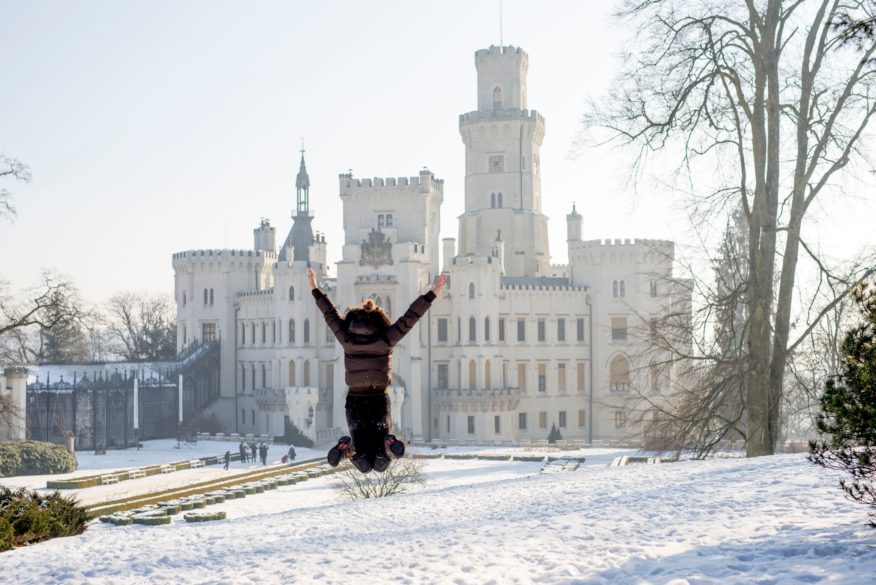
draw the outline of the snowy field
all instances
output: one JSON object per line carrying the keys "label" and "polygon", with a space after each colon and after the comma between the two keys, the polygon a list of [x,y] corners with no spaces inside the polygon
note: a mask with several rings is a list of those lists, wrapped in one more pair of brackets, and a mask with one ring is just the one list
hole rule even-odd
{"label": "snowy field", "polygon": [[[474,460],[424,460],[429,484],[415,492],[380,500],[340,502],[331,475],[207,508],[227,511],[227,521],[187,525],[178,515],[170,525],[156,527],[91,524],[85,533],[0,554],[0,571],[4,583],[252,583],[574,583],[699,585],[737,583],[779,584],[804,583],[873,584],[876,573],[876,532],[866,526],[867,508],[846,501],[836,485],[838,477],[807,462],[803,455],[782,455],[751,460],[737,458],[612,468],[607,465],[621,450],[585,450],[587,465],[571,473],[540,474],[540,463]],[[82,461],[82,465],[114,465],[108,454],[102,463]]]}

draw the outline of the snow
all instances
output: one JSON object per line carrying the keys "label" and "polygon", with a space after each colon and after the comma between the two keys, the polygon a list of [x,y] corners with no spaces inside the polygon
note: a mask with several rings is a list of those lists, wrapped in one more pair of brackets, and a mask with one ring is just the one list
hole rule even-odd
{"label": "snow", "polygon": [[[780,455],[755,459],[731,458],[610,468],[612,458],[632,452],[615,449],[594,449],[568,453],[587,456],[587,462],[576,471],[544,474],[539,462],[444,459],[423,459],[428,484],[409,493],[379,500],[342,501],[333,486],[336,479],[330,475],[207,508],[227,511],[228,520],[187,525],[178,515],[167,527],[115,526],[95,522],[80,536],[58,539],[0,554],[0,571],[8,583],[365,583],[550,583],[698,585],[736,583],[814,583],[871,584],[876,573],[876,532],[866,526],[867,508],[847,501],[837,486],[838,475],[810,464],[803,455]],[[130,453],[104,456],[104,465],[130,466]],[[146,457],[159,457],[160,446],[149,443]],[[82,465],[99,465],[83,455]],[[165,449],[167,456],[179,454],[179,450]]]}

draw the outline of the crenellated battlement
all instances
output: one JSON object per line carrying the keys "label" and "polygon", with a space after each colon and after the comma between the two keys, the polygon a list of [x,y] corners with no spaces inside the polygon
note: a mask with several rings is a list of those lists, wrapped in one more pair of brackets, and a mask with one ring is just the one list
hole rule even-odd
{"label": "crenellated battlement", "polygon": [[267,259],[276,259],[277,255],[275,252],[260,250],[228,249],[202,249],[198,250],[189,250],[172,254],[173,261],[189,259],[194,260],[200,260],[209,259],[214,256],[217,259],[226,259],[246,257],[263,257]]}
{"label": "crenellated battlement", "polygon": [[431,171],[423,169],[418,176],[406,177],[379,177],[358,179],[353,177],[352,173],[343,173],[339,175],[340,190],[341,196],[351,194],[355,191],[361,191],[392,188],[409,191],[413,188],[421,192],[436,191],[443,192],[443,179],[436,178]]}
{"label": "crenellated battlement", "polygon": [[628,238],[622,239],[602,239],[586,240],[578,242],[571,242],[569,247],[577,249],[586,248],[607,249],[622,249],[630,251],[631,248],[638,247],[643,248],[645,252],[650,250],[663,252],[674,249],[674,242],[669,240],[649,239],[632,239]]}
{"label": "crenellated battlement", "polygon": [[475,52],[475,56],[476,64],[481,61],[491,59],[502,58],[528,61],[528,54],[521,48],[510,45],[506,46],[498,46],[492,45],[487,49],[480,49]]}
{"label": "crenellated battlement", "polygon": [[249,297],[271,297],[274,293],[273,287],[268,289],[259,290],[253,291],[242,291],[237,293],[236,295],[238,298]]}
{"label": "crenellated battlement", "polygon": [[525,120],[531,120],[539,123],[544,124],[544,117],[535,110],[523,109],[502,109],[498,110],[477,110],[459,115],[459,124],[460,128],[470,124],[485,122]]}

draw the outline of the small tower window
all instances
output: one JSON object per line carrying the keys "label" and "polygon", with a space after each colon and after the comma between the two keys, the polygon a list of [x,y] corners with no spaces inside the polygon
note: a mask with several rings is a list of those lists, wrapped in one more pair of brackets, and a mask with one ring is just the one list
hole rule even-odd
{"label": "small tower window", "polygon": [[496,206],[496,195],[495,193],[491,193],[491,208],[495,208]]}
{"label": "small tower window", "polygon": [[310,324],[308,319],[305,319],[304,323],[303,338],[303,343],[307,346],[310,342]]}
{"label": "small tower window", "polygon": [[185,308],[187,300],[186,294],[184,291],[183,296],[183,303],[182,303]]}
{"label": "small tower window", "polygon": [[495,86],[493,93],[493,110],[502,110],[502,93],[501,88]]}
{"label": "small tower window", "polygon": [[469,342],[476,342],[476,320],[474,317],[470,317],[469,322]]}
{"label": "small tower window", "polygon": [[294,301],[295,299],[295,295],[294,286],[290,286],[288,295],[289,301]]}
{"label": "small tower window", "polygon": [[621,298],[625,297],[625,283],[622,279],[619,284],[619,295]]}
{"label": "small tower window", "polygon": [[618,297],[618,282],[616,279],[614,282],[613,280],[612,291],[613,297]]}
{"label": "small tower window", "polygon": [[489,317],[486,317],[484,323],[484,340],[487,342],[491,341],[490,340],[490,321]]}
{"label": "small tower window", "polygon": [[214,303],[214,292],[212,288],[211,288],[209,292],[209,304],[212,306]]}
{"label": "small tower window", "polygon": [[503,207],[502,198],[502,194],[500,191],[497,195],[497,207],[499,208]]}
{"label": "small tower window", "polygon": [[470,299],[474,299],[475,297],[475,287],[474,283],[469,283],[468,290],[468,298]]}
{"label": "small tower window", "polygon": [[294,319],[290,319],[288,325],[288,339],[290,344],[295,343],[295,323]]}
{"label": "small tower window", "polygon": [[378,215],[378,229],[385,227],[386,216],[382,214]]}
{"label": "small tower window", "polygon": [[386,221],[386,227],[393,227],[393,218],[392,214],[388,214],[387,213],[385,223]]}
{"label": "small tower window", "polygon": [[205,288],[204,290],[203,299],[204,305],[207,305],[208,303],[208,289]]}

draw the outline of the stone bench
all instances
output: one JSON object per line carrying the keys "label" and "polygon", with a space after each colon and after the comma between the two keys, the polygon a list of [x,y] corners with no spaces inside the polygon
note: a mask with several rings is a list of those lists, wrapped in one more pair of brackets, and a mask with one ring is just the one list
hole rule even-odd
{"label": "stone bench", "polygon": [[130,480],[142,478],[146,477],[145,471],[140,469],[135,469],[137,470],[132,470],[128,472],[128,479]]}
{"label": "stone bench", "polygon": [[117,475],[108,474],[110,475],[105,475],[101,476],[101,485],[105,485],[114,484],[118,483],[119,479]]}
{"label": "stone bench", "polygon": [[167,464],[165,464],[160,466],[159,471],[162,474],[171,473],[176,471],[176,467],[173,465]]}
{"label": "stone bench", "polygon": [[[194,459],[196,460],[191,460],[188,462],[190,468],[197,468],[204,467],[205,464],[203,460],[199,459]],[[224,459],[224,454],[223,457]]]}

